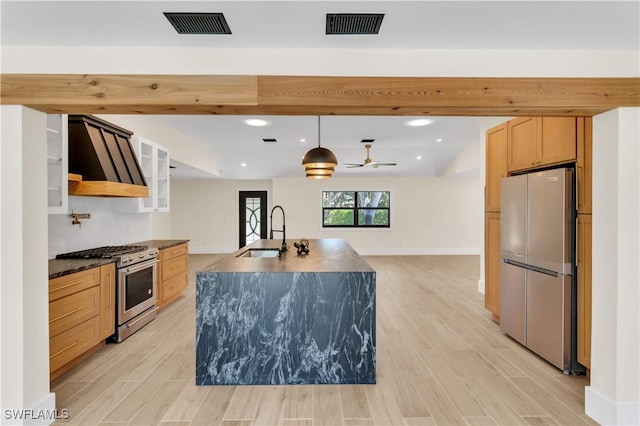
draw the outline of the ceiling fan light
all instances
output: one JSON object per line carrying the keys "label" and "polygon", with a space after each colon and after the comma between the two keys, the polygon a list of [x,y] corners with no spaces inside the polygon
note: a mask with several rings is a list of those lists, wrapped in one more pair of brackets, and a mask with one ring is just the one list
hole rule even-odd
{"label": "ceiling fan light", "polygon": [[316,147],[308,151],[305,155],[303,159],[302,164],[305,168],[332,168],[337,166],[337,160],[335,155],[329,150],[325,148],[320,147]]}

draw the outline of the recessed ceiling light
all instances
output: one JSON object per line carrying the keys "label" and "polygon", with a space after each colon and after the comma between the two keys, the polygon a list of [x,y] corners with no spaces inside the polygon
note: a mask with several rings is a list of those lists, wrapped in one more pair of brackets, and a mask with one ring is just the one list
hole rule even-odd
{"label": "recessed ceiling light", "polygon": [[438,138],[437,140],[436,138],[436,142],[440,143],[441,142],[444,140],[442,138]]}
{"label": "recessed ceiling light", "polygon": [[241,167],[245,167],[248,165],[245,163],[241,163]]}
{"label": "recessed ceiling light", "polygon": [[417,160],[421,160],[422,158],[421,154],[420,156],[419,154],[416,158]]}
{"label": "recessed ceiling light", "polygon": [[244,120],[243,120],[245,124],[255,127],[260,127],[268,125],[269,123],[268,121],[261,119],[246,119]]}
{"label": "recessed ceiling light", "polygon": [[306,142],[306,139],[302,138],[300,140],[301,144],[302,143]]}
{"label": "recessed ceiling light", "polygon": [[433,123],[433,120],[429,119],[422,118],[420,119],[416,119],[408,121],[405,123],[407,126],[414,127],[418,127],[425,126],[429,125]]}

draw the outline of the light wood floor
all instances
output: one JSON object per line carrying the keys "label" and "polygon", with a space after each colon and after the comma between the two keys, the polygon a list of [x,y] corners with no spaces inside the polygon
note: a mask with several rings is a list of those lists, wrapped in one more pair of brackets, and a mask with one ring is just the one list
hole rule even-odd
{"label": "light wood floor", "polygon": [[190,255],[190,284],[183,297],[163,310],[155,321],[123,343],[106,345],[90,358],[52,383],[59,409],[68,408],[71,418],[56,423],[123,425],[376,425],[566,425],[595,424],[584,412],[584,386],[589,383],[585,377],[567,376],[503,335],[483,307],[482,295],[476,291],[480,259],[476,256],[371,256],[365,258],[377,272],[377,385],[235,386],[195,387],[195,290],[195,272],[221,256]]}

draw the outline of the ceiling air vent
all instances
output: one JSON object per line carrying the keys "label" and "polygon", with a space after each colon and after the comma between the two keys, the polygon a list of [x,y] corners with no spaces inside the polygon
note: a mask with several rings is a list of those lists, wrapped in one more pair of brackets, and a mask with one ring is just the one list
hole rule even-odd
{"label": "ceiling air vent", "polygon": [[343,13],[330,13],[326,15],[326,35],[349,35],[378,34],[384,14],[379,14]]}
{"label": "ceiling air vent", "polygon": [[173,13],[165,12],[163,13],[179,34],[232,34],[223,13]]}
{"label": "ceiling air vent", "polygon": [[361,143],[366,143],[370,144],[374,142],[376,140],[374,139],[363,139],[362,138]]}
{"label": "ceiling air vent", "polygon": [[274,138],[263,138],[263,142],[268,143],[274,143],[278,141]]}

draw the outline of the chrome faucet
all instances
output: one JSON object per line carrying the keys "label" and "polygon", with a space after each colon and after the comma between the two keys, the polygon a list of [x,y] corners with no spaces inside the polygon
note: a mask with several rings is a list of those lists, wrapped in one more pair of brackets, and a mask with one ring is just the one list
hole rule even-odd
{"label": "chrome faucet", "polygon": [[[269,239],[273,239],[273,232],[282,232],[283,236],[281,249],[279,250],[279,254],[282,255],[282,253],[287,251],[288,248],[286,244],[286,233],[285,218],[285,214],[284,209],[279,205],[277,205],[272,208],[270,215],[271,226]],[[283,219],[282,230],[273,229],[273,213],[278,207],[282,212]]]}

